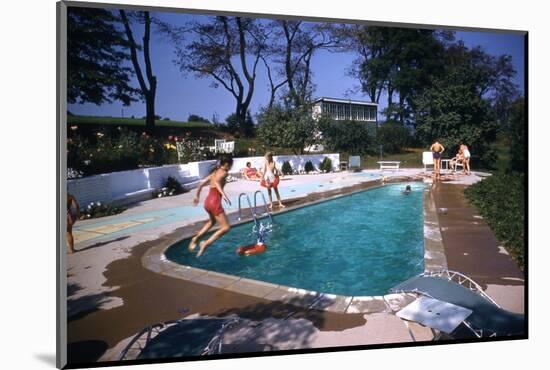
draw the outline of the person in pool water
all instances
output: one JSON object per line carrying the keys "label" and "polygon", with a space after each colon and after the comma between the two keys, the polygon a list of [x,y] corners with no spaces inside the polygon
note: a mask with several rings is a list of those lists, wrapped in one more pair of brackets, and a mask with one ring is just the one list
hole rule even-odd
{"label": "person in pool water", "polygon": [[434,173],[435,179],[439,179],[440,177],[441,158],[441,154],[445,151],[445,149],[437,140],[432,144],[433,145],[429,148],[433,155],[434,165]]}
{"label": "person in pool water", "polygon": [[207,239],[199,244],[199,251],[196,257],[200,257],[209,246],[229,231],[231,227],[221,203],[222,198],[230,205],[232,204],[224,191],[224,188],[229,170],[232,166],[233,162],[232,158],[228,156],[224,156],[220,160],[219,164],[212,172],[199,186],[193,202],[194,207],[199,203],[201,190],[208,184],[210,184],[209,192],[204,202],[204,207],[210,218],[197,234],[192,238],[188,247],[189,251],[194,251],[197,245],[198,240],[203,236],[217,223],[220,225],[220,228]]}
{"label": "person in pool water", "polygon": [[267,188],[269,199],[269,208],[272,209],[273,208],[272,193],[272,187],[275,192],[280,208],[286,208],[282,203],[280,195],[278,189],[278,185],[280,180],[281,172],[277,169],[276,164],[273,159],[273,156],[271,152],[267,152],[265,156],[265,160],[262,172],[262,179],[260,185]]}
{"label": "person in pool water", "polygon": [[410,185],[406,185],[406,187],[404,191],[402,192],[406,195],[408,195],[412,190]]}

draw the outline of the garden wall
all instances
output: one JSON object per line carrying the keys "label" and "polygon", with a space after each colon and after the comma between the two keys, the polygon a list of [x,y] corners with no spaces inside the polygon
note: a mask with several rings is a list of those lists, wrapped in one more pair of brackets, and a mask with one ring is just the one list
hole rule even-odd
{"label": "garden wall", "polygon": [[[338,170],[340,161],[339,158],[339,154],[334,153],[332,154],[323,154],[301,155],[286,155],[274,156],[274,160],[276,163],[278,168],[281,169],[283,162],[288,161],[294,171],[303,171],[306,162],[311,161],[317,171],[320,164],[326,156],[332,160],[333,171]],[[252,167],[261,169],[265,160],[261,155],[257,157],[252,157],[234,158],[234,163],[232,168],[230,171],[231,174],[239,173],[245,167],[247,162],[251,162]]]}
{"label": "garden wall", "polygon": [[199,178],[191,173],[188,165],[166,165],[168,166],[145,168],[136,170],[122,171],[90,176],[84,178],[68,180],[68,192],[75,196],[82,208],[86,207],[89,203],[98,201],[108,203],[115,203],[122,204],[151,198],[153,191],[162,187],[169,176],[176,178],[183,184],[194,184]]}
{"label": "garden wall", "polygon": [[[207,176],[216,163],[215,159],[206,161],[193,162],[183,165],[171,165],[95,175],[83,178],[68,180],[68,192],[75,196],[82,208],[93,202],[125,204],[143,200],[151,199],[153,191],[162,187],[169,176],[174,177],[188,189],[197,186],[199,180]],[[273,156],[280,170],[284,161],[289,161],[294,171],[303,171],[306,162],[311,161],[317,170],[323,158],[328,157],[332,160],[333,170],[339,168],[339,154],[317,154],[313,155],[289,155]],[[264,162],[264,157],[245,157],[241,158],[234,158],[234,163],[230,173],[237,174],[245,167],[247,162],[251,162],[253,167],[260,169]]]}

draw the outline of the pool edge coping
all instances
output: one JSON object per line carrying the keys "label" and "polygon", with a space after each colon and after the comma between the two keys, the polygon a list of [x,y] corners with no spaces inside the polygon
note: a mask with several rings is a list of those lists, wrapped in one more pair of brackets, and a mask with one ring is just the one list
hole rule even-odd
{"label": "pool edge coping", "polygon": [[[320,292],[260,281],[179,264],[167,259],[164,252],[173,245],[191,236],[185,233],[178,236],[166,236],[159,238],[159,243],[147,250],[141,259],[142,266],[151,271],[170,277],[184,280],[266,300],[288,304],[303,308],[346,314],[394,313],[412,302],[417,297],[409,293],[389,293],[384,295],[370,296],[347,296]],[[446,259],[439,224],[439,220],[431,188],[426,188],[423,195],[424,261],[425,271],[439,271],[447,267]],[[335,195],[296,206],[288,207],[276,214],[283,213],[372,189],[384,186],[380,179],[363,182],[368,188]],[[233,223],[234,226],[249,222],[251,218],[247,217]],[[404,182],[402,178],[398,178],[387,183]],[[405,178],[410,182],[415,179]]]}

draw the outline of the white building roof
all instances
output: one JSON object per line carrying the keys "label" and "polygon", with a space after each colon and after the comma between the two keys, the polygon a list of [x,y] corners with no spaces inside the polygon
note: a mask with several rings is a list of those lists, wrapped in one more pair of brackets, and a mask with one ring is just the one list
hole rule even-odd
{"label": "white building roof", "polygon": [[324,97],[319,97],[321,98],[317,98],[314,102],[314,104],[320,102],[330,102],[339,103],[352,104],[363,105],[372,106],[376,106],[379,104],[371,102],[354,100],[348,99],[343,99]]}

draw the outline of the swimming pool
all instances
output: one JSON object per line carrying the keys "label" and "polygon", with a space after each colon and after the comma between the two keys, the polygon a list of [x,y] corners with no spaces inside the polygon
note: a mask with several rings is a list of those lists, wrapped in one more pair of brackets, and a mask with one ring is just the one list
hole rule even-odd
{"label": "swimming pool", "polygon": [[423,271],[424,267],[423,211],[422,202],[425,185],[413,182],[411,195],[403,195],[404,184],[394,184],[372,189],[279,214],[274,217],[273,231],[269,235],[266,242],[268,249],[264,254],[247,257],[236,256],[235,249],[239,246],[253,243],[256,237],[251,233],[252,223],[247,223],[233,227],[231,231],[211,246],[201,258],[196,258],[194,254],[187,252],[188,239],[176,244],[165,252],[166,258],[180,264],[267,282],[326,293],[351,296],[383,295],[391,287]]}

